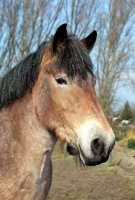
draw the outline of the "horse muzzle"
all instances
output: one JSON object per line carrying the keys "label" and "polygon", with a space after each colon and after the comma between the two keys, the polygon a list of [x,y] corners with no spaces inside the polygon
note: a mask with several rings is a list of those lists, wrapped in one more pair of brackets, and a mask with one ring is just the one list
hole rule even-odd
{"label": "horse muzzle", "polygon": [[98,153],[100,154],[96,154],[91,158],[87,158],[83,152],[80,146],[79,150],[80,154],[80,157],[83,163],[88,166],[93,166],[98,165],[107,161],[109,157],[109,156],[110,155],[103,152]]}
{"label": "horse muzzle", "polygon": [[82,161],[85,165],[92,166],[98,165],[107,161],[109,157],[109,155],[113,148],[115,143],[115,141],[113,141],[111,145],[107,148],[103,141],[99,139],[95,139],[91,141],[89,153],[88,154],[88,150],[87,153],[85,153],[80,144],[79,147],[79,151],[80,157]]}
{"label": "horse muzzle", "polygon": [[86,157],[86,156],[83,151],[80,145],[79,145],[78,149],[77,147],[74,147],[68,144],[67,149],[68,153],[71,155],[75,156],[79,156],[81,160],[83,163],[84,164],[88,166],[93,166],[98,165],[107,161],[109,157],[109,155],[111,151],[112,150],[115,143],[115,141],[112,145],[108,150],[106,153],[105,150],[103,142],[100,141],[96,139],[96,141],[92,141],[91,148],[92,146],[92,153],[93,157],[90,158]]}
{"label": "horse muzzle", "polygon": [[76,131],[76,132],[78,136],[78,140],[77,144],[74,144],[68,147],[68,152],[73,155],[79,155],[80,158],[82,162],[86,165],[91,166],[98,165],[107,161],[109,157],[109,155],[113,148],[115,143],[115,136],[110,126],[109,127],[109,123],[105,130],[105,128],[100,125],[102,124],[86,121],[86,122],[79,126],[77,127],[79,127]]}

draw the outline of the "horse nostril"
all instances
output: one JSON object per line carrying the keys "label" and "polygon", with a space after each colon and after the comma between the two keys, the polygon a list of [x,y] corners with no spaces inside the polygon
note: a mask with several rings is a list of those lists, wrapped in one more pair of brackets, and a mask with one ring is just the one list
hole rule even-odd
{"label": "horse nostril", "polygon": [[91,143],[91,147],[94,154],[95,155],[100,155],[103,151],[104,146],[103,142],[99,139],[94,139]]}

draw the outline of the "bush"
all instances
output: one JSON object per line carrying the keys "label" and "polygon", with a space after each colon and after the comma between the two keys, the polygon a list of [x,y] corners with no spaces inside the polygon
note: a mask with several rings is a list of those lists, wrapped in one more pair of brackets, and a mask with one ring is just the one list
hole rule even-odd
{"label": "bush", "polygon": [[122,140],[124,137],[123,135],[115,135],[115,140],[118,141]]}
{"label": "bush", "polygon": [[133,149],[135,149],[135,139],[129,139],[127,142],[127,147]]}
{"label": "bush", "polygon": [[[122,140],[119,140],[119,145],[121,145],[121,146],[127,146],[128,148],[132,148],[132,147],[130,147],[131,146],[130,143],[132,143],[132,142],[130,142],[130,140],[132,141],[133,140],[135,141],[135,129],[129,129],[129,130],[127,130],[126,135],[123,138]],[[128,141],[129,141],[129,145],[128,145]],[[134,146],[132,145],[132,146]],[[118,140],[117,141],[118,141]],[[135,149],[135,148],[134,149]]]}

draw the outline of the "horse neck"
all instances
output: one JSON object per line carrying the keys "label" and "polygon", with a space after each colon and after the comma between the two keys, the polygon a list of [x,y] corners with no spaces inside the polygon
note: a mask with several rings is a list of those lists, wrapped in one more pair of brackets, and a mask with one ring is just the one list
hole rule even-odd
{"label": "horse neck", "polygon": [[[55,136],[47,131],[43,125],[40,122],[35,113],[35,110],[33,106],[32,95],[31,93],[27,93],[23,98],[14,102],[11,106],[7,108],[3,108],[0,112],[0,174],[1,179],[0,183],[1,191],[4,191],[5,186],[10,188],[8,194],[2,193],[4,199],[6,195],[12,196],[12,190],[16,192],[16,196],[9,199],[20,199],[22,194],[22,200],[26,195],[27,199],[33,199],[35,195],[39,199],[45,199],[46,195],[48,194],[49,186],[51,182],[51,175],[52,171],[51,166],[51,156],[56,140]],[[21,187],[25,188],[23,194],[23,191],[20,195],[20,189]],[[8,181],[8,187],[6,186]]]}
{"label": "horse neck", "polygon": [[[5,148],[9,149],[10,154],[14,153],[14,151],[19,152],[21,152],[21,154],[18,153],[19,157],[25,157],[25,154],[29,154],[29,156],[27,159],[31,158],[31,162],[33,157],[33,164],[35,158],[37,161],[37,157],[41,157],[43,155],[47,154],[51,156],[52,151],[56,142],[56,140],[55,136],[46,130],[37,117],[36,114],[35,110],[33,106],[32,95],[31,93],[27,93],[22,99],[18,100],[15,101],[11,106],[7,108],[3,108],[0,113],[0,135],[7,144],[3,147],[6,150]],[[0,148],[1,149],[3,145]]]}

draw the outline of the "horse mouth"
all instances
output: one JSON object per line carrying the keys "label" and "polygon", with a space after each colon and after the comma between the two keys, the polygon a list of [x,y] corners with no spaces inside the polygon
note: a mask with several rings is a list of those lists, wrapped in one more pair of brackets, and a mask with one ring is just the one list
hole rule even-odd
{"label": "horse mouth", "polygon": [[94,166],[98,165],[107,161],[109,157],[110,156],[105,154],[107,153],[103,153],[100,155],[96,155],[92,158],[87,158],[84,153],[81,147],[79,145],[79,149],[80,157],[83,163],[88,166]]}
{"label": "horse mouth", "polygon": [[90,166],[94,166],[98,165],[107,161],[109,157],[109,155],[107,155],[104,153],[103,153],[100,155],[96,155],[92,158],[87,158],[84,153],[80,145],[78,146],[80,147],[74,147],[70,145],[68,145],[67,148],[68,153],[73,156],[78,156],[80,161],[85,165]]}

